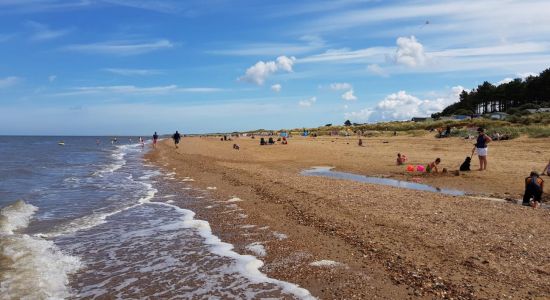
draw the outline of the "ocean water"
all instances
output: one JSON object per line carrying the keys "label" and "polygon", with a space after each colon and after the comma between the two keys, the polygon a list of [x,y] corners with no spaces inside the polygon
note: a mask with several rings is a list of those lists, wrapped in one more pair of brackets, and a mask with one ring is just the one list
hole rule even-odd
{"label": "ocean water", "polygon": [[[254,256],[238,254],[232,250],[232,245],[225,243],[212,234],[209,223],[195,219],[192,211],[173,205],[174,201],[184,203],[198,193],[208,198],[208,191],[195,190],[186,182],[175,180],[174,173],[169,173],[146,163],[142,156],[150,146],[137,143],[137,137],[123,137],[114,145],[106,137],[0,137],[0,299],[271,299],[312,299],[308,291],[290,283],[273,279],[258,271],[263,263]],[[64,146],[58,145],[59,140],[66,142]]]}

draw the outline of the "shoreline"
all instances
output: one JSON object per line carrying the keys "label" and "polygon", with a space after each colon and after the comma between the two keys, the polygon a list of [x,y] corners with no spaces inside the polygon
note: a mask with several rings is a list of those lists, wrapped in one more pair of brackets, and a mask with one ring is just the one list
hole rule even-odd
{"label": "shoreline", "polygon": [[[268,254],[260,258],[265,264],[261,270],[271,277],[297,284],[321,298],[372,298],[385,299],[435,297],[465,299],[492,297],[501,298],[505,294],[517,298],[550,295],[550,286],[544,280],[548,259],[535,253],[548,253],[550,227],[547,223],[550,213],[491,201],[476,201],[469,199],[333,179],[301,176],[299,171],[317,161],[319,165],[336,165],[337,169],[352,172],[361,170],[361,164],[354,152],[363,151],[344,139],[333,142],[328,139],[291,139],[290,144],[261,147],[254,140],[241,138],[234,142],[241,144],[241,151],[231,150],[231,144],[213,138],[184,138],[181,146],[176,152],[169,140],[161,142],[158,149],[151,151],[145,156],[156,164],[169,170],[176,168],[177,178],[191,177],[195,186],[207,189],[218,202],[236,197],[242,200],[230,203],[233,208],[241,211],[245,218],[236,218],[224,212],[225,206],[187,208],[196,212],[198,217],[209,221],[215,234],[234,245],[236,252],[255,255],[248,246],[259,241]],[[278,239],[274,234],[256,234],[266,227],[289,238]],[[427,178],[426,183],[443,183],[450,178]],[[382,144],[366,149],[387,152]],[[371,165],[369,170],[374,173],[385,166]],[[324,260],[340,263],[328,268]],[[324,153],[312,152],[312,143]],[[339,155],[335,149],[342,148],[347,155]],[[411,150],[407,152],[420,156],[425,154]],[[504,183],[490,184],[491,190]],[[400,142],[388,138],[392,145]],[[513,195],[514,189],[509,187],[508,193]],[[366,139],[368,145],[376,139]],[[384,203],[392,198],[392,205]],[[315,262],[322,267],[309,265]],[[373,159],[366,156],[365,162]]]}

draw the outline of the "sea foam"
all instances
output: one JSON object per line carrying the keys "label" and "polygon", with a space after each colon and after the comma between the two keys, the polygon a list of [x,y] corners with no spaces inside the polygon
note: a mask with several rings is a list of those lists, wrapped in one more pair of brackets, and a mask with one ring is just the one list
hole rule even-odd
{"label": "sea foam", "polygon": [[39,237],[16,232],[27,227],[33,215],[39,208],[20,200],[0,210],[0,255],[0,260],[5,267],[0,274],[0,299],[62,299],[70,296],[70,290],[68,286],[68,276],[78,270],[81,266],[80,260],[76,257],[64,254],[52,241],[45,240]]}

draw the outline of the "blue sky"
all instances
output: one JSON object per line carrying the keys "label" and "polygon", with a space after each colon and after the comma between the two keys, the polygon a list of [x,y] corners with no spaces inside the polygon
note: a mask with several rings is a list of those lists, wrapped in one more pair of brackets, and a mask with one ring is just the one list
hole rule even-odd
{"label": "blue sky", "polygon": [[213,0],[189,1],[103,0],[0,0],[0,134],[95,135],[168,133],[177,130],[187,133],[218,132],[262,128],[275,129],[319,126],[327,123],[340,124],[349,119],[355,122],[373,122],[387,120],[403,120],[436,112],[455,101],[462,90],[474,88],[485,80],[497,83],[538,73],[550,66],[550,2],[538,0],[434,1],[363,1],[359,0],[303,1],[265,1]]}

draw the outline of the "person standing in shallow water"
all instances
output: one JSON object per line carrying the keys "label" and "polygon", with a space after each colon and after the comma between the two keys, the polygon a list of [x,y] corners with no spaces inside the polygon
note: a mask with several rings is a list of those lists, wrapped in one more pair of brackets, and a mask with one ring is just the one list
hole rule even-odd
{"label": "person standing in shallow water", "polygon": [[477,140],[475,145],[476,151],[478,155],[480,167],[479,166],[479,171],[483,171],[487,169],[487,159],[488,149],[487,144],[491,142],[492,140],[489,136],[485,134],[484,129],[480,127],[477,131],[478,131],[478,135]]}
{"label": "person standing in shallow water", "polygon": [[153,148],[156,148],[156,146],[158,139],[158,135],[156,131],[155,130],[153,137]]}
{"label": "person standing in shallow water", "polygon": [[172,139],[173,139],[175,144],[175,148],[178,148],[178,145],[180,141],[181,137],[180,133],[177,131],[173,134]]}

